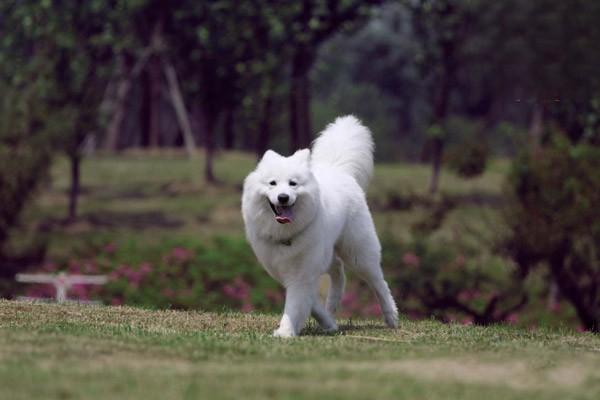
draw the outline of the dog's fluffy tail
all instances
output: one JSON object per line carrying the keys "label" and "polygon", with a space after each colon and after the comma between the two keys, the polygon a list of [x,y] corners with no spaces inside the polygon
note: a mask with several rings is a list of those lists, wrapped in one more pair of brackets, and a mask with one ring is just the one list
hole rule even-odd
{"label": "dog's fluffy tail", "polygon": [[367,188],[373,172],[373,158],[374,144],[371,133],[356,117],[349,115],[350,116],[339,117],[325,129],[313,143],[311,161],[315,163],[321,163],[335,166],[353,177],[365,192]]}

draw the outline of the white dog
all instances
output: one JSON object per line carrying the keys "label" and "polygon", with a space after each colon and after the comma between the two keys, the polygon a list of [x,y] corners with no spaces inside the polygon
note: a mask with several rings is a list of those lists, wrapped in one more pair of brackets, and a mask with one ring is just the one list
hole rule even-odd
{"label": "white dog", "polygon": [[[289,157],[282,156],[271,150],[266,152],[255,170],[245,179],[242,201],[242,211],[247,237],[257,257],[269,274],[286,288],[285,309],[278,329],[273,332],[275,336],[288,337],[298,335],[311,313],[325,331],[336,331],[337,326],[333,316],[340,303],[345,283],[344,264],[356,272],[375,291],[388,327],[397,327],[398,311],[380,267],[381,248],[366,200],[365,192],[373,170],[373,142],[370,132],[353,116],[339,117],[326,128],[314,143],[311,154],[309,149],[300,150]],[[324,274],[330,274],[331,285],[324,308],[318,297],[319,279]]]}

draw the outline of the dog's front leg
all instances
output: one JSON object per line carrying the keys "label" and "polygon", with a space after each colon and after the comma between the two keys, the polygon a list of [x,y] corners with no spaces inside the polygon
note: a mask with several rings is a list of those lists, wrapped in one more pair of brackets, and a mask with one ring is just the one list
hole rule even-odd
{"label": "dog's front leg", "polygon": [[287,287],[285,301],[284,314],[280,322],[279,328],[272,334],[277,337],[290,337],[297,336],[304,326],[309,316],[313,302],[313,291],[316,290],[316,283],[312,282],[296,282]]}

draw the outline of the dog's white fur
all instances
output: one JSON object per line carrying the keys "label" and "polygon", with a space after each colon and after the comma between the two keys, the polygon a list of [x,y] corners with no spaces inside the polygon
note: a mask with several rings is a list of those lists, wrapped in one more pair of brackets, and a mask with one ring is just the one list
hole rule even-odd
{"label": "dog's white fur", "polygon": [[[273,332],[275,336],[288,337],[298,335],[311,314],[326,331],[336,331],[337,326],[333,316],[341,301],[345,283],[344,266],[351,268],[374,290],[388,326],[397,327],[398,311],[380,267],[381,248],[366,200],[365,192],[373,170],[373,141],[370,131],[353,116],[339,117],[324,130],[313,145],[312,153],[307,149],[300,150],[289,157],[284,157],[271,150],[266,152],[255,170],[245,179],[242,200],[242,211],[247,237],[257,257],[269,274],[286,288],[285,309],[278,329]],[[288,195],[292,217],[290,223],[277,223],[271,204],[281,206],[278,196],[282,194]],[[318,297],[319,279],[324,274],[330,274],[331,285],[324,308]]]}

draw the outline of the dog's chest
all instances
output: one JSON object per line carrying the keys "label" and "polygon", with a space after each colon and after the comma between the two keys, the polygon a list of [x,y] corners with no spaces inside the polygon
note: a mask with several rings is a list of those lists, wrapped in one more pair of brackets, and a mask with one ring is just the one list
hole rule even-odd
{"label": "dog's chest", "polygon": [[290,279],[298,273],[304,263],[305,254],[293,240],[279,241],[273,241],[259,240],[255,245],[255,250],[257,257],[265,269],[270,275],[281,283],[285,284]]}

